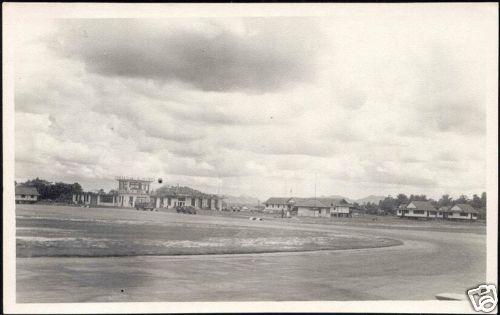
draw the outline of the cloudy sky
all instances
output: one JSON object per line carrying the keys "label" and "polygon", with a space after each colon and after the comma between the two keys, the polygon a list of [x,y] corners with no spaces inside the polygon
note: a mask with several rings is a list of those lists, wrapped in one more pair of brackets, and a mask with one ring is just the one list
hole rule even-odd
{"label": "cloudy sky", "polygon": [[312,196],[316,177],[317,195],[335,194],[358,198],[373,194],[422,193],[432,196],[480,193],[486,186],[486,104],[488,80],[495,80],[495,43],[492,28],[497,27],[495,14],[486,15],[480,10],[452,10],[442,11],[415,10],[412,15],[380,10],[375,14],[341,14],[325,17],[86,19],[25,20],[15,48],[15,176],[17,180],[39,177],[55,181],[80,182],[86,189],[115,188],[114,176],[162,177],[170,184],[187,185],[207,192],[257,196],[262,199],[279,195]]}

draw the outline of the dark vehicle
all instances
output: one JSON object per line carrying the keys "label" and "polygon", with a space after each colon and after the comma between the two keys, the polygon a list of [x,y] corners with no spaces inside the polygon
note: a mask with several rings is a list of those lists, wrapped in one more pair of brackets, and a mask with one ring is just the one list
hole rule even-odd
{"label": "dark vehicle", "polygon": [[137,210],[150,211],[154,211],[155,209],[154,204],[151,202],[139,202],[135,204],[136,211]]}
{"label": "dark vehicle", "polygon": [[196,214],[196,209],[192,206],[177,206],[176,211],[178,213],[192,214]]}

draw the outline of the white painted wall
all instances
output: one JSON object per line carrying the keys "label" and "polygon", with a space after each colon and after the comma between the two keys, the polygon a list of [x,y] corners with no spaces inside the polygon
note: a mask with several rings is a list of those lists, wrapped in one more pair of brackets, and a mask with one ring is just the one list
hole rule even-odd
{"label": "white painted wall", "polygon": [[20,195],[15,195],[15,200],[18,201],[28,201],[30,202],[37,201],[37,195],[24,195],[24,198],[23,195],[19,194]]}
{"label": "white painted wall", "polygon": [[459,212],[448,212],[447,215],[448,218],[451,219],[468,220],[474,219],[473,220],[477,219],[477,215],[474,216],[472,213],[467,213],[467,216],[461,216]]}

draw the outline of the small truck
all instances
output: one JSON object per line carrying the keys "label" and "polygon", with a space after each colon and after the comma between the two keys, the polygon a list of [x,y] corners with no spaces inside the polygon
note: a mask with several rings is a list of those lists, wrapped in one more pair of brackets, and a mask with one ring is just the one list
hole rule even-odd
{"label": "small truck", "polygon": [[155,207],[154,203],[150,202],[139,202],[135,204],[135,205],[136,210],[151,211],[155,211]]}

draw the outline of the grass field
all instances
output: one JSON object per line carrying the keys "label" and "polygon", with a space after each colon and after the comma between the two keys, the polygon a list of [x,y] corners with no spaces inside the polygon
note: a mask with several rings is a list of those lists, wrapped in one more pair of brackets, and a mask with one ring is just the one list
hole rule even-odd
{"label": "grass field", "polygon": [[253,221],[241,216],[216,213],[193,215],[186,215],[169,212],[151,212],[121,209],[108,209],[37,205],[20,205],[16,208],[17,238],[16,283],[16,302],[21,303],[73,302],[258,301],[426,300],[435,299],[435,294],[443,292],[461,292],[485,280],[486,240],[483,226],[479,224],[424,222],[385,218],[376,222],[356,218],[342,219],[301,218],[283,219],[266,216],[263,221]]}
{"label": "grass field", "polygon": [[[17,257],[51,257],[56,256],[77,257],[124,256],[159,255],[228,254],[254,253],[368,248],[398,245],[402,243],[392,239],[349,235],[331,232],[331,233],[263,227],[250,227],[232,226],[228,224],[212,224],[205,222],[190,221],[187,215],[170,213],[146,212],[133,210],[88,208],[36,205],[17,206],[16,229],[16,245]],[[176,218],[182,219],[176,222]]]}

